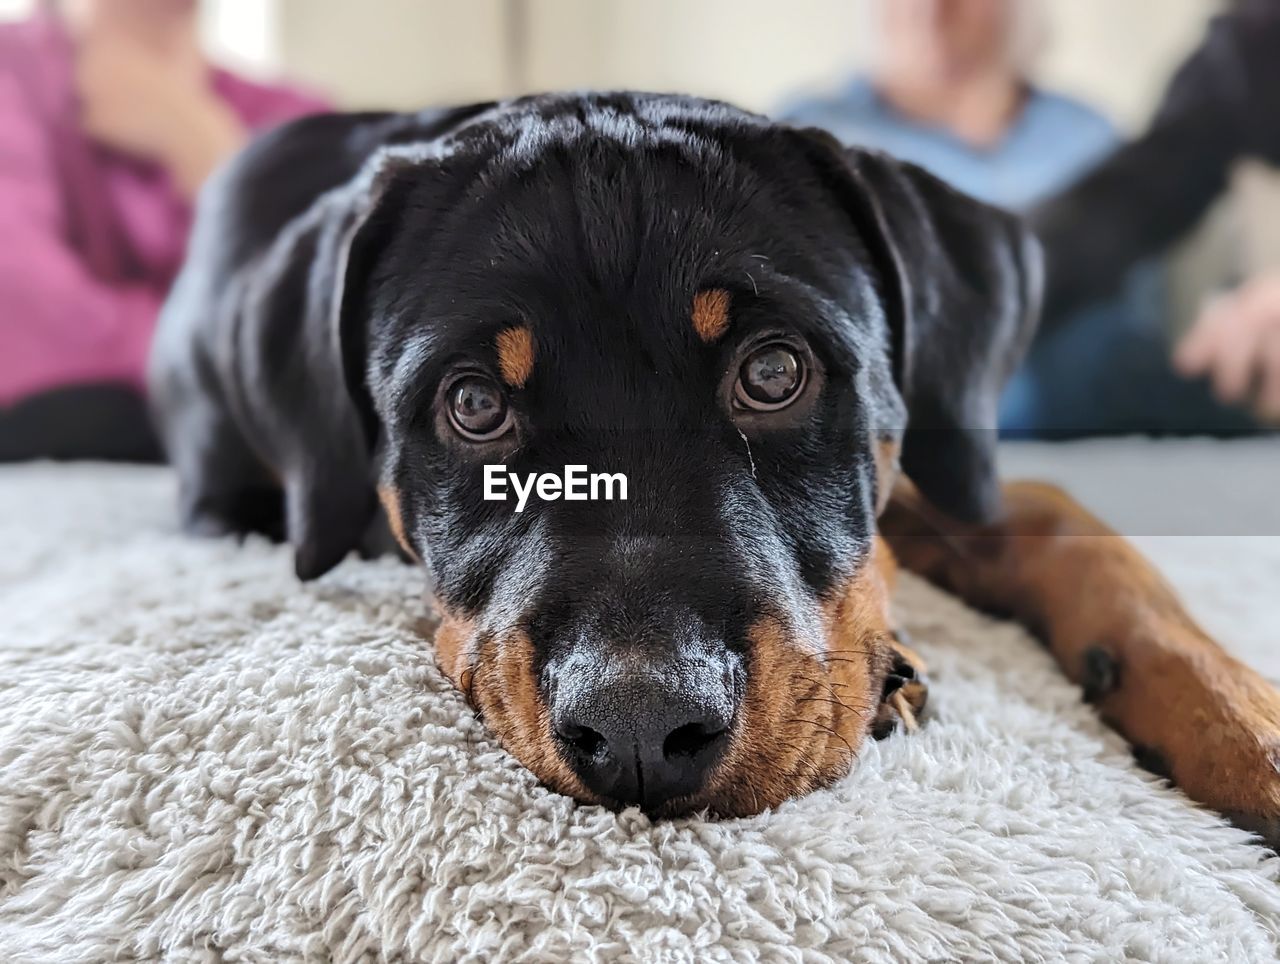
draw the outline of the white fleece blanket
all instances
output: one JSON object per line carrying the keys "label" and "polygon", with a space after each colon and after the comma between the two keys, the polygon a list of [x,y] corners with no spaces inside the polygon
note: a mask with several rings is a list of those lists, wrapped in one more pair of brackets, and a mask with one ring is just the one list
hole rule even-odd
{"label": "white fleece blanket", "polygon": [[[1238,831],[1133,766],[1124,743],[1103,728],[1039,647],[1015,627],[986,619],[909,577],[899,593],[906,625],[933,666],[932,712],[920,734],[869,746],[854,773],[836,786],[748,820],[651,822],[634,810],[617,815],[549,793],[497,746],[438,672],[420,631],[422,575],[394,561],[347,562],[315,585],[296,584],[287,551],[261,542],[193,541],[176,533],[169,473],[135,468],[25,466],[0,469],[0,961],[110,960],[759,961],[1024,959],[1275,960],[1280,951],[1280,864]],[[1280,539],[1146,538],[1145,542],[1215,631],[1278,673]],[[1071,459],[1108,460],[1107,450],[1084,446]]]}

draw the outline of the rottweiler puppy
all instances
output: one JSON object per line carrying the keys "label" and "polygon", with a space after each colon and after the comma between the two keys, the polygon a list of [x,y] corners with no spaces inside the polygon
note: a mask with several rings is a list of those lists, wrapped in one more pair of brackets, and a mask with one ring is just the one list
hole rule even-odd
{"label": "rottweiler puppy", "polygon": [[[292,542],[300,578],[318,578],[363,542],[381,507],[402,550],[429,570],[439,618],[436,659],[508,749],[549,786],[584,801],[640,806],[652,814],[751,814],[845,776],[865,739],[913,725],[926,696],[922,665],[896,635],[889,604],[894,558],[979,605],[1027,621],[1112,724],[1192,796],[1276,840],[1280,826],[1280,696],[1198,630],[1150,566],[1058,490],[1033,484],[1000,488],[994,467],[996,398],[1033,332],[1041,278],[1038,247],[1015,218],[969,199],[917,168],[708,100],[620,93],[533,97],[448,111],[320,116],[297,121],[254,142],[203,191],[188,260],[162,315],[150,372],[156,415],[180,480],[182,521],[195,533],[263,532]],[[486,464],[527,477],[578,465],[627,476],[627,499],[494,501],[482,498]]]}

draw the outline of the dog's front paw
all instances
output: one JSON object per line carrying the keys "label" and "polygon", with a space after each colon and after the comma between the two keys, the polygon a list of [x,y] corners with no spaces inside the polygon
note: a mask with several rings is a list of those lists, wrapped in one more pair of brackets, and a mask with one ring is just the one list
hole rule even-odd
{"label": "dog's front paw", "polygon": [[906,644],[907,636],[902,630],[894,633],[894,663],[885,681],[882,693],[882,701],[871,729],[871,735],[878,740],[884,739],[901,729],[909,733],[916,731],[928,698],[928,683],[925,661]]}

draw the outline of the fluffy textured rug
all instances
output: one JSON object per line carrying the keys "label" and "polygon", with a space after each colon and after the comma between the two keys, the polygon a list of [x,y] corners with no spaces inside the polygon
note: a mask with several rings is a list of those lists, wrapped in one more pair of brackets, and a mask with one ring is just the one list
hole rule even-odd
{"label": "fluffy textured rug", "polygon": [[[854,773],[835,787],[749,820],[651,822],[634,810],[617,815],[546,792],[493,742],[436,669],[422,630],[421,574],[394,561],[348,562],[315,585],[296,584],[287,552],[262,542],[190,541],[174,531],[172,478],[162,470],[34,466],[0,470],[0,961],[192,960],[909,960],[1003,959],[1275,960],[1280,950],[1280,860],[1131,764],[1125,745],[1101,726],[1039,648],[1016,628],[986,619],[908,577],[899,596],[906,623],[933,667],[932,715],[920,733],[869,747]],[[1280,583],[1280,540],[1148,540],[1200,615],[1277,669],[1274,587]]]}

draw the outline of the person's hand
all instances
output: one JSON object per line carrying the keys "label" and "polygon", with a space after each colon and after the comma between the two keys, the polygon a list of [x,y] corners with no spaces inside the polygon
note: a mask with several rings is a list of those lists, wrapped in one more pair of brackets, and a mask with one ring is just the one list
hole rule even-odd
{"label": "person's hand", "polygon": [[197,55],[176,53],[167,56],[120,33],[87,34],[77,52],[76,83],[80,101],[81,123],[91,137],[118,150],[159,163],[167,169],[183,194],[191,197],[215,166],[244,142],[246,134],[238,119],[209,89],[206,68]]}
{"label": "person's hand", "polygon": [[1265,421],[1280,422],[1280,277],[1279,273],[1260,276],[1247,282],[1235,291],[1217,298],[1204,309],[1192,328],[1178,346],[1174,358],[1176,368],[1187,377],[1210,376],[1216,396],[1225,403],[1244,404],[1252,397],[1255,411]]}

